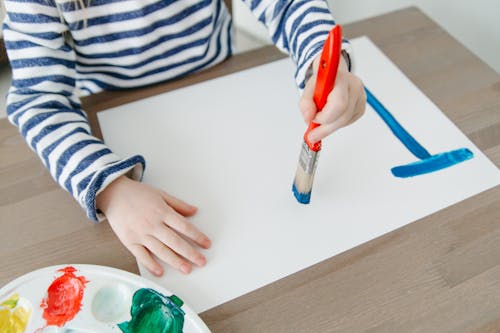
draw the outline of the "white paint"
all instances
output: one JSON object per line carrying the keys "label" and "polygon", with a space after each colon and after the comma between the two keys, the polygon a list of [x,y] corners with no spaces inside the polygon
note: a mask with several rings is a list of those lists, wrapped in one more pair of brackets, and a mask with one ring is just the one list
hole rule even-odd
{"label": "white paint", "polygon": [[122,157],[141,152],[147,160],[145,181],[200,207],[193,222],[213,240],[213,248],[206,252],[208,264],[186,276],[168,268],[163,279],[155,279],[141,267],[141,274],[160,283],[190,304],[197,311],[203,311],[258,288],[428,215],[500,183],[500,172],[399,70],[367,38],[352,41],[359,60],[358,73],[373,92],[429,151],[434,154],[464,147],[471,149],[475,155],[473,159],[442,171],[409,179],[397,179],[390,174],[391,167],[416,160],[393,135],[373,110],[369,109],[364,117],[353,125],[339,131],[324,142],[312,194],[312,203],[306,206],[296,203],[291,190],[305,125],[302,121],[297,106],[298,97],[292,76],[293,67],[287,59],[125,105],[98,114],[107,144]]}
{"label": "white paint", "polygon": [[105,323],[112,322],[118,322],[125,319],[128,313],[132,299],[132,297],[129,287],[119,283],[114,283],[109,285],[106,285],[100,288],[92,299],[91,310],[94,317],[98,320]]}
{"label": "white paint", "polygon": [[[479,57],[500,74],[500,0],[479,0],[475,1],[465,0],[443,0],[439,1],[427,0],[355,0],[328,0],[331,9],[339,23],[344,24],[389,12],[395,10],[411,6],[416,6]],[[241,1],[233,1],[235,22],[236,26],[255,35],[261,40],[268,41],[267,32]]]}

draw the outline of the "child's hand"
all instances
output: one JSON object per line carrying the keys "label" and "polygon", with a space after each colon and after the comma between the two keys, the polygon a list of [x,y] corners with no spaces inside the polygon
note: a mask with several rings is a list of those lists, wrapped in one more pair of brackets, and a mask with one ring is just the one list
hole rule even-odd
{"label": "child's hand", "polygon": [[332,133],[336,130],[352,123],[361,117],[365,111],[366,97],[362,81],[356,76],[349,72],[345,60],[341,57],[334,88],[328,97],[327,102],[319,114],[313,99],[315,87],[317,72],[320,56],[313,61],[313,75],[306,83],[304,91],[299,103],[299,107],[305,121],[308,125],[312,121],[321,125],[313,130],[309,134],[309,140],[313,143],[321,140]]}
{"label": "child's hand", "polygon": [[96,200],[97,206],[106,216],[112,228],[120,240],[135,257],[143,265],[153,274],[159,276],[163,274],[162,268],[152,255],[153,254],[163,261],[186,274],[191,272],[191,263],[201,266],[205,265],[206,259],[194,246],[190,241],[202,248],[206,249],[210,247],[212,241],[185,218],[195,214],[197,208],[188,204],[157,189],[142,183],[134,181],[122,175],[110,184],[98,195]]}

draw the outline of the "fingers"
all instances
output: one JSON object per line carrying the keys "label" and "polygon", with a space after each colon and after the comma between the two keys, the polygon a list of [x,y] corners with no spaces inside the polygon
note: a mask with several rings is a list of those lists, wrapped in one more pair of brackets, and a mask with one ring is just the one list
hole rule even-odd
{"label": "fingers", "polygon": [[176,253],[162,242],[155,237],[150,235],[145,238],[144,242],[146,247],[155,255],[161,260],[171,266],[177,269],[181,272],[185,274],[189,274],[191,272],[192,268],[189,262],[185,259],[176,254]]}
{"label": "fingers", "polygon": [[185,274],[189,274],[192,269],[191,263],[201,266],[206,265],[206,260],[205,256],[198,252],[192,244],[181,236],[185,236],[201,247],[207,249],[211,244],[210,239],[185,218],[196,213],[197,208],[165,192],[161,191],[161,195],[167,206],[163,214],[160,218],[161,222],[152,229],[150,234],[143,241],[146,247],[161,260]]}
{"label": "fingers", "polygon": [[330,93],[328,97],[327,102],[321,112],[317,113],[313,121],[320,124],[328,124],[332,123],[342,116],[349,108],[351,102],[350,97],[350,93],[349,89],[350,79],[348,73],[339,72],[338,77],[336,81],[334,89]]}
{"label": "fingers", "polygon": [[313,68],[314,74],[311,78],[307,80],[304,90],[299,102],[299,108],[303,116],[305,122],[308,124],[312,121],[321,125],[309,133],[309,140],[314,143],[324,138],[333,132],[340,128],[348,125],[360,118],[364,112],[366,102],[366,98],[362,81],[356,76],[348,71],[347,64],[342,60],[339,65],[334,89],[329,93],[326,104],[322,110],[317,110],[314,100],[314,95],[317,73],[317,66],[319,62],[319,56],[315,60]]}
{"label": "fingers", "polygon": [[348,113],[344,113],[341,117],[332,123],[328,124],[322,125],[316,128],[309,133],[309,139],[312,143],[322,140],[329,135],[340,128],[346,126],[352,119],[353,115]]}
{"label": "fingers", "polygon": [[198,245],[203,248],[207,249],[211,246],[211,242],[209,238],[195,227],[194,225],[187,220],[182,217],[184,216],[188,217],[195,214],[197,210],[196,207],[186,203],[185,202],[166,193],[162,191],[162,195],[167,204],[171,207],[178,213],[183,216],[177,216],[169,214],[164,220],[167,225],[192,240]]}
{"label": "fingers", "polygon": [[176,231],[194,241],[196,244],[205,249],[207,249],[211,246],[211,242],[209,238],[192,224],[187,220],[181,216],[170,216],[165,219],[165,223],[170,227]]}
{"label": "fingers", "polygon": [[195,227],[181,216],[174,216],[170,215],[166,220],[151,230],[151,234],[147,234],[141,238],[140,244],[134,244],[128,247],[137,260],[149,270],[153,275],[160,276],[164,273],[161,266],[153,257],[151,253],[155,255],[164,262],[185,274],[189,274],[192,269],[190,262],[203,267],[206,263],[206,257],[196,250],[190,243],[180,236],[177,232],[181,233],[192,239],[197,243],[207,249],[210,245],[210,241],[207,236],[202,233]]}
{"label": "fingers", "polygon": [[154,234],[155,238],[156,238],[165,244],[172,250],[176,253],[194,263],[199,266],[204,266],[206,263],[206,258],[200,253],[187,241],[178,234],[173,230],[169,228],[165,225],[163,225],[155,229]]}
{"label": "fingers", "polygon": [[167,204],[171,207],[178,213],[183,216],[177,216],[167,213],[164,219],[165,223],[170,227],[192,240],[198,245],[203,248],[207,249],[211,246],[211,242],[209,238],[195,227],[194,225],[187,220],[183,218],[184,216],[188,217],[194,215],[198,209],[196,207],[188,204],[183,201],[164,192],[162,192],[162,196]]}
{"label": "fingers", "polygon": [[197,207],[191,205],[175,197],[174,197],[163,191],[161,191],[161,194],[166,203],[176,211],[180,214],[184,216],[191,216],[195,214],[197,210]]}
{"label": "fingers", "polygon": [[309,133],[309,140],[313,143],[323,139],[335,131],[352,123],[361,117],[364,113],[366,102],[366,97],[361,80],[349,73],[338,73],[343,76],[338,80],[338,84],[328,97],[327,103],[321,112],[317,113],[313,121],[322,125]]}
{"label": "fingers", "polygon": [[366,107],[366,94],[363,88],[361,95],[362,96],[358,99],[354,108],[354,117],[346,124],[349,125],[356,121],[364,115]]}
{"label": "fingers", "polygon": [[154,275],[159,276],[163,275],[163,269],[161,265],[154,259],[148,250],[139,244],[133,244],[127,247],[132,254],[136,257],[137,261],[141,264],[150,272]]}

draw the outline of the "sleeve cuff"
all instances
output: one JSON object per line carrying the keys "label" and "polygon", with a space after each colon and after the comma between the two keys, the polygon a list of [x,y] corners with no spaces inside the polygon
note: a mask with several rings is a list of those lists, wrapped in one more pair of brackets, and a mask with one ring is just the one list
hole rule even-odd
{"label": "sleeve cuff", "polygon": [[[303,66],[301,68],[305,68],[307,70],[300,70],[300,66],[297,70],[295,76],[296,78],[296,82],[301,95],[307,81],[312,75],[312,64],[315,58],[321,53],[323,46],[324,42],[315,45],[311,50],[310,54],[307,56]],[[355,64],[351,44],[347,39],[343,39],[341,48],[343,56],[347,64],[349,72],[353,72],[355,67],[354,66]]]}
{"label": "sleeve cuff", "polygon": [[139,155],[137,155],[127,159],[118,161],[108,165],[104,168],[95,173],[89,185],[85,196],[79,201],[86,211],[88,218],[95,222],[102,222],[106,217],[96,207],[96,196],[108,186],[112,182],[120,176],[125,175],[131,179],[141,181],[145,168],[145,161],[143,157]]}
{"label": "sleeve cuff", "polygon": [[343,39],[342,45],[341,47],[342,51],[342,55],[347,63],[349,72],[353,73],[355,68],[355,63],[353,55],[352,47],[348,39]]}

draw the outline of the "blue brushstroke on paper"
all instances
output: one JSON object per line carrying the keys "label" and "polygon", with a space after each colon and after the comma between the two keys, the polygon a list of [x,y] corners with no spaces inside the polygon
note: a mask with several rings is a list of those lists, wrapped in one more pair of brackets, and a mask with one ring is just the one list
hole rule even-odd
{"label": "blue brushstroke on paper", "polygon": [[395,135],[412,154],[421,160],[405,165],[397,166],[391,169],[392,174],[397,177],[404,178],[416,176],[433,172],[446,168],[470,159],[473,157],[473,153],[467,148],[463,148],[434,155],[432,155],[410,135],[394,117],[374,95],[365,86],[365,90],[367,97],[367,103],[373,108]]}
{"label": "blue brushstroke on paper", "polygon": [[462,148],[453,151],[434,155],[429,158],[405,165],[395,167],[391,169],[394,176],[402,178],[412,177],[412,176],[434,172],[457,164],[472,158],[473,154],[468,148]]}

